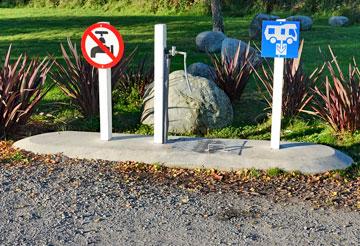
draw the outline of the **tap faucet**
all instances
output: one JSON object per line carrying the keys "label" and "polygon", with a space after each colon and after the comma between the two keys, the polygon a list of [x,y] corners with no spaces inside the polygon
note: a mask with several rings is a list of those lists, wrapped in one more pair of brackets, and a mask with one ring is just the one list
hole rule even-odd
{"label": "tap faucet", "polygon": [[[100,35],[99,39],[105,46],[106,47],[108,48],[111,53],[114,53],[114,49],[113,45],[107,46],[104,44],[106,43],[105,39],[103,35],[109,33],[106,31],[95,31],[95,34],[99,34]],[[106,53],[98,46],[96,46],[91,49],[91,58],[95,58],[96,56],[96,54],[101,53]]]}
{"label": "tap faucet", "polygon": [[184,69],[185,77],[189,91],[192,92],[190,83],[188,78],[187,67],[186,61],[187,59],[187,54],[186,52],[178,51],[176,50],[176,46],[172,46],[171,51],[170,49],[168,54],[173,57],[178,54],[184,56]]}

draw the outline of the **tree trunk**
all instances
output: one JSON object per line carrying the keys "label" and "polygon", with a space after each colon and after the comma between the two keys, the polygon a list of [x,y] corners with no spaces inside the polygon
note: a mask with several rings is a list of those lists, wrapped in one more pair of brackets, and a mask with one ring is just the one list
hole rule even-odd
{"label": "tree trunk", "polygon": [[211,0],[212,21],[213,23],[213,31],[219,31],[224,33],[224,29],[223,18],[221,8],[221,0]]}

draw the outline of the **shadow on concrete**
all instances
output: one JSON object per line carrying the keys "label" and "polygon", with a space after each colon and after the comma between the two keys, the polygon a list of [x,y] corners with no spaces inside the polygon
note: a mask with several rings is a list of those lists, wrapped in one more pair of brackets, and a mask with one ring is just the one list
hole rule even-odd
{"label": "shadow on concrete", "polygon": [[112,137],[111,141],[120,141],[125,140],[134,139],[149,138],[153,136],[141,135],[128,135],[126,136],[116,136]]}
{"label": "shadow on concrete", "polygon": [[243,150],[246,149],[253,148],[245,145],[249,142],[247,140],[243,141],[242,144],[231,144],[231,142],[218,139],[214,139],[200,138],[188,137],[190,138],[185,138],[173,139],[169,140],[168,144],[179,144],[175,147],[185,150],[200,153],[206,153],[211,154],[221,152],[229,154],[242,155]]}
{"label": "shadow on concrete", "polygon": [[280,148],[283,149],[293,148],[297,147],[310,146],[315,145],[317,144],[309,143],[288,143],[284,144],[281,144]]}
{"label": "shadow on concrete", "polygon": [[168,142],[170,144],[182,142],[191,142],[204,140],[204,138],[192,137],[187,138],[181,137],[180,138],[174,139],[169,139]]}

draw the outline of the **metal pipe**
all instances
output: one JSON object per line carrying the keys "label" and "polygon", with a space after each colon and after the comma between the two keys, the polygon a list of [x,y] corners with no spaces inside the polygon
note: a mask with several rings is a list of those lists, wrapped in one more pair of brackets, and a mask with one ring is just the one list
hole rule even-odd
{"label": "metal pipe", "polygon": [[168,55],[167,53],[165,62],[164,79],[164,137],[163,142],[166,143],[168,139],[169,117],[168,114],[168,110],[169,92],[169,77],[171,62],[171,58],[169,54]]}

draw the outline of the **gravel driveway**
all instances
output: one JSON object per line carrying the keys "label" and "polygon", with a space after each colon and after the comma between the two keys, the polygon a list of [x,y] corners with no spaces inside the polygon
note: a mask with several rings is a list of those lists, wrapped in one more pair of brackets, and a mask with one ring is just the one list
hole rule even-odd
{"label": "gravel driveway", "polygon": [[360,213],[343,209],[314,209],[308,203],[292,201],[276,203],[261,197],[240,195],[230,192],[223,193],[219,192],[206,194],[190,191],[172,186],[155,184],[146,179],[128,182],[124,177],[104,168],[104,163],[97,161],[77,161],[69,164],[57,165],[53,168],[40,164],[35,166],[6,168],[0,166],[0,245],[173,245],[262,245],[266,244],[289,245],[321,244],[326,245],[360,245]]}

